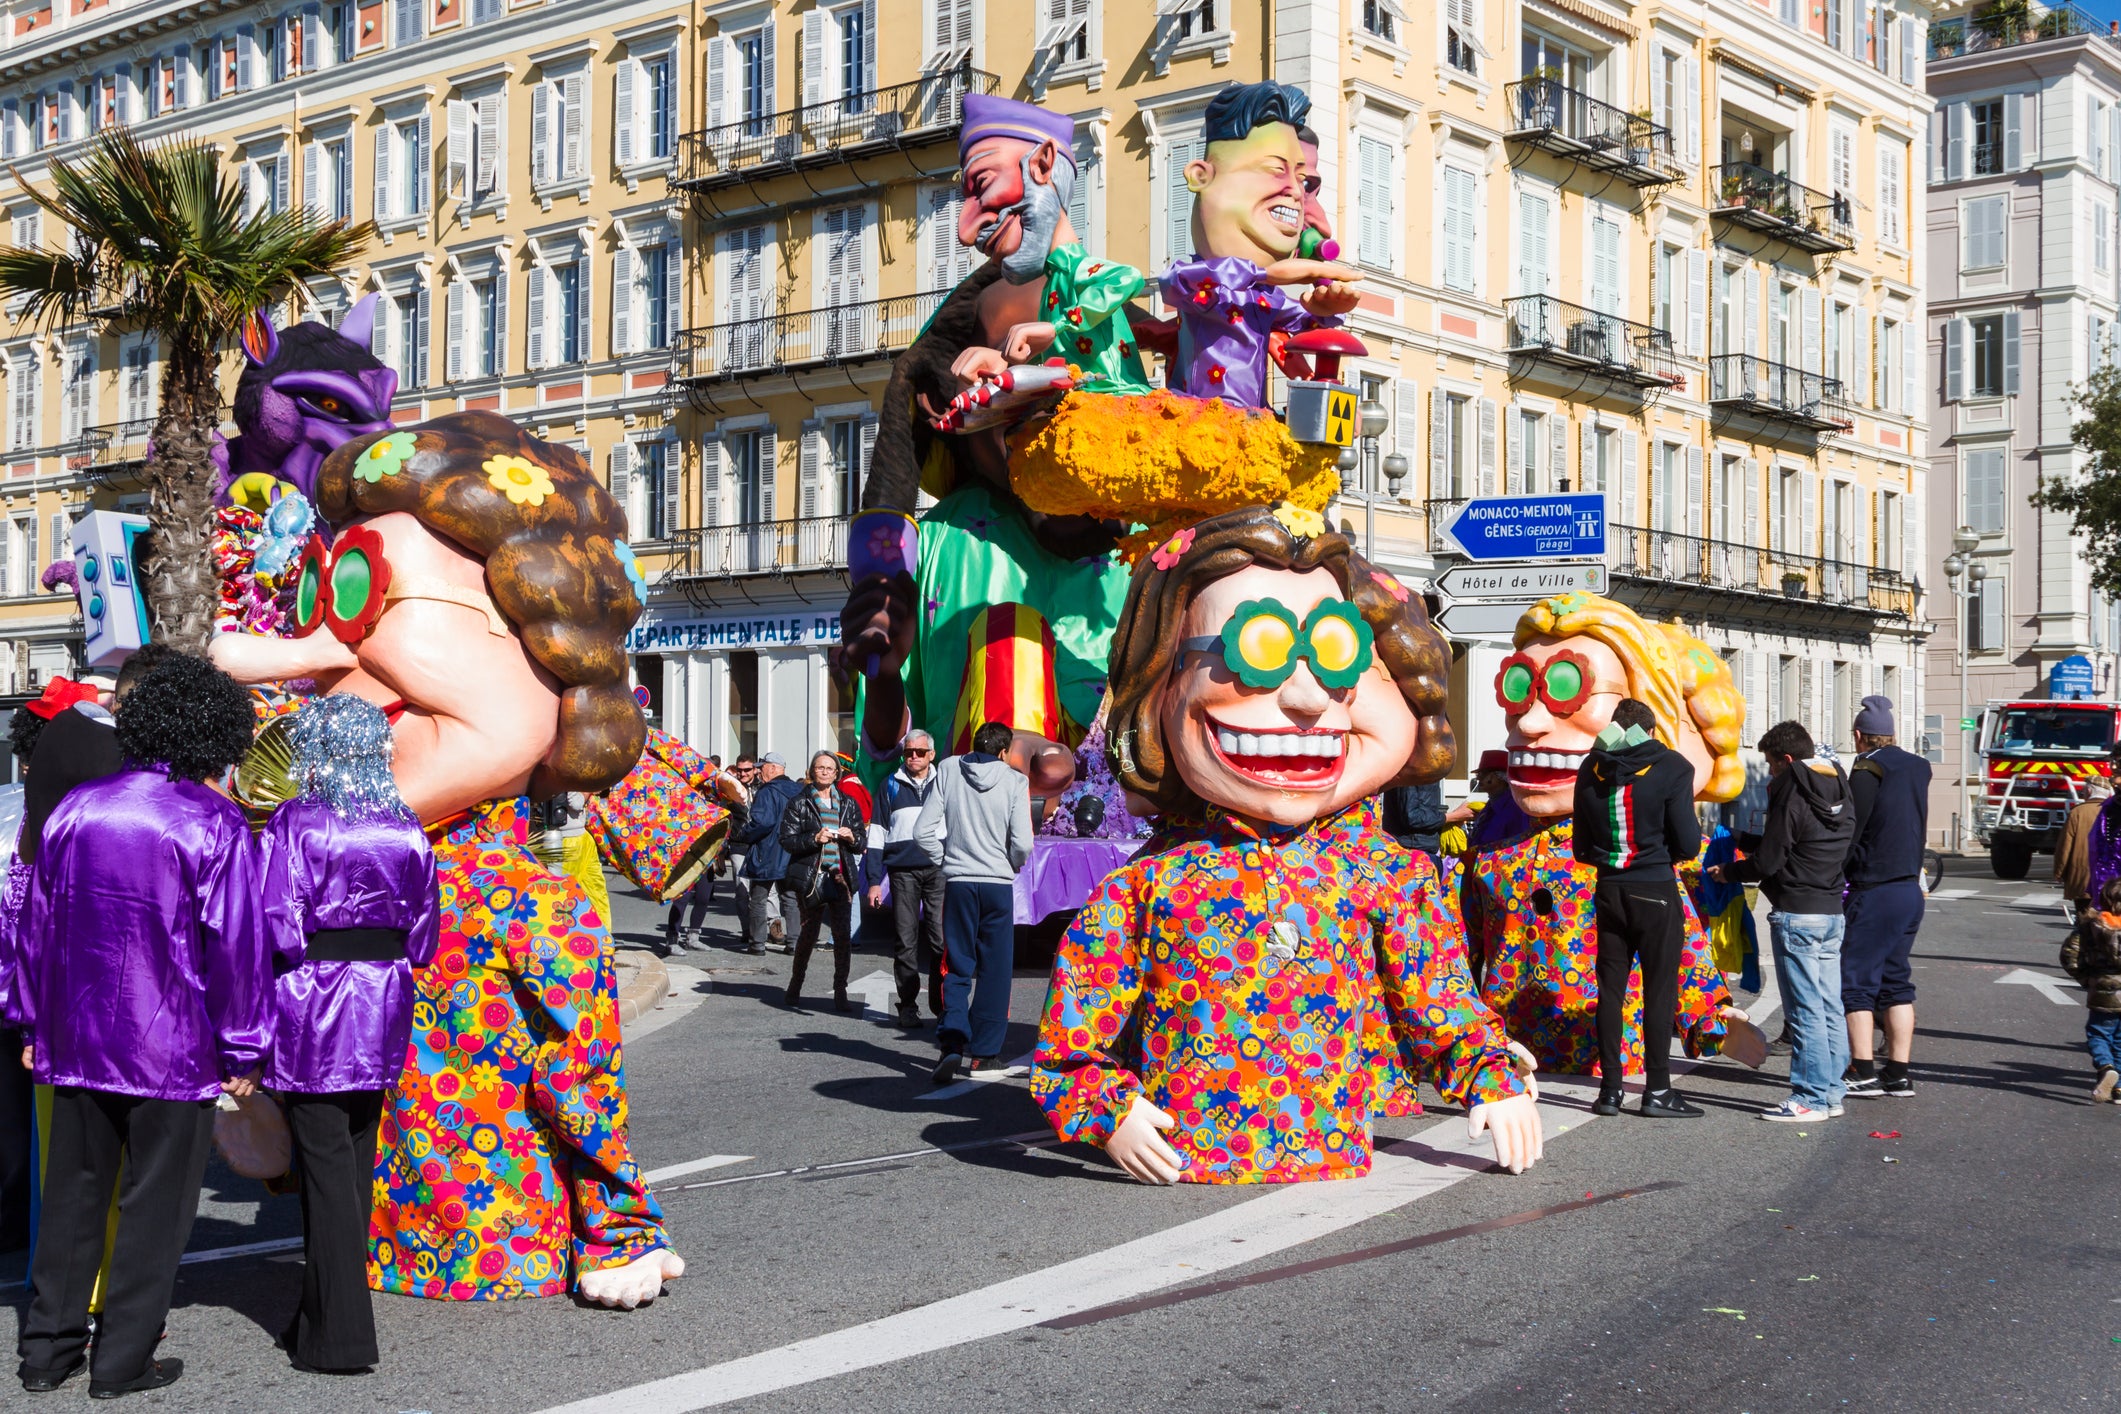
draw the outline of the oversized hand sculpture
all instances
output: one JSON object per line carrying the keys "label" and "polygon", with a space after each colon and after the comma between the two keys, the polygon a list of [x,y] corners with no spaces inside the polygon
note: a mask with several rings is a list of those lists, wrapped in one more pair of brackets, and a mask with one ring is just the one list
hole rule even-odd
{"label": "oversized hand sculpture", "polygon": [[1543,1156],[1543,1131],[1536,1100],[1529,1093],[1501,1100],[1475,1105],[1468,1113],[1468,1135],[1477,1138],[1484,1130],[1492,1135],[1497,1163],[1513,1174],[1524,1172]]}
{"label": "oversized hand sculpture", "polygon": [[685,1273],[685,1262],[668,1248],[658,1248],[630,1263],[583,1274],[578,1278],[577,1289],[583,1299],[606,1307],[630,1310],[653,1301],[662,1291],[664,1283],[678,1279]]}
{"label": "oversized hand sculpture", "polygon": [[1166,1186],[1175,1183],[1186,1164],[1186,1159],[1167,1143],[1160,1132],[1172,1128],[1175,1123],[1172,1116],[1138,1094],[1106,1145],[1107,1152],[1122,1169],[1138,1181],[1149,1185]]}

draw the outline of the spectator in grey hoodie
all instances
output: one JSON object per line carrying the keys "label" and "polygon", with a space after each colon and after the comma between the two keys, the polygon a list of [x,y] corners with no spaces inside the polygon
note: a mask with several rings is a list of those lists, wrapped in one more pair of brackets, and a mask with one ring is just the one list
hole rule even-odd
{"label": "spectator in grey hoodie", "polygon": [[924,856],[941,864],[944,881],[944,941],[947,963],[939,1038],[943,1053],[932,1075],[937,1085],[948,1083],[969,1058],[972,1070],[996,1067],[1005,1036],[1013,974],[1014,912],[1012,884],[1032,851],[1032,823],[1027,779],[1001,758],[1013,739],[1008,725],[990,721],[975,731],[972,751],[939,764],[937,780],[915,824],[914,837]]}

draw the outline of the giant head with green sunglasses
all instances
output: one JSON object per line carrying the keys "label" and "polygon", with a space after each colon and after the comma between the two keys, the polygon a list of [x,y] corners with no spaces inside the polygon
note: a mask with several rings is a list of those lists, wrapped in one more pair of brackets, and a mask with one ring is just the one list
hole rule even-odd
{"label": "giant head with green sunglasses", "polygon": [[1436,780],[1451,766],[1455,743],[1444,712],[1449,650],[1429,623],[1422,599],[1393,577],[1367,564],[1313,513],[1282,507],[1229,511],[1181,531],[1138,564],[1111,656],[1110,719],[1122,783],[1162,811],[1183,816],[1214,806],[1263,823],[1298,825],[1333,813],[1388,785]]}

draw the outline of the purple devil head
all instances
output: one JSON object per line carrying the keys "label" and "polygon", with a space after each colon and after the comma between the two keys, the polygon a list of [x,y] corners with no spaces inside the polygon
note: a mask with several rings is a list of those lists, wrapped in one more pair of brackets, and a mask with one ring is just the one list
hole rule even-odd
{"label": "purple devil head", "polygon": [[244,478],[261,473],[293,484],[304,496],[313,500],[316,469],[329,452],[353,438],[391,428],[390,406],[397,388],[397,373],[381,364],[370,351],[376,296],[371,295],[354,304],[335,331],[320,323],[304,322],[277,331],[264,310],[245,321],[242,336],[245,361],[233,404],[237,434],[215,449],[222,471],[218,498],[224,504],[235,498],[231,489]]}

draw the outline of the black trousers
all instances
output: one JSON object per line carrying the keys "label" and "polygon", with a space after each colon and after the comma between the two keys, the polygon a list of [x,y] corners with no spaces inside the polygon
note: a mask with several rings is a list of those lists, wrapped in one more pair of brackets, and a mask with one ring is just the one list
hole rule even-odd
{"label": "black trousers", "polygon": [[1660,879],[1599,879],[1594,896],[1597,936],[1596,971],[1598,990],[1596,1025],[1603,1083],[1617,1086],[1625,1070],[1624,1019],[1630,969],[1639,961],[1642,986],[1641,1034],[1646,1088],[1655,1092],[1669,1087],[1669,1050],[1676,1021],[1677,974],[1684,943],[1683,914],[1674,877]]}
{"label": "black trousers", "polygon": [[0,1027],[0,1252],[16,1251],[29,1245],[34,1145],[34,1089],[30,1072],[18,1060],[23,1044],[18,1031]]}
{"label": "black trousers", "polygon": [[125,1151],[125,1173],[103,1307],[93,1351],[92,1379],[123,1382],[146,1372],[170,1306],[178,1264],[194,1222],[210,1146],[214,1103],[145,1099],[75,1087],[57,1087],[54,1092],[38,1238],[31,1276],[34,1294],[17,1347],[23,1366],[44,1371],[68,1368],[87,1345],[89,1305],[102,1255],[110,1197]]}
{"label": "black trousers", "polygon": [[899,1008],[904,1009],[915,1007],[923,978],[927,978],[930,1010],[939,1017],[943,1009],[942,986],[942,962],[944,957],[943,914],[945,883],[940,866],[890,870],[896,941],[894,968]]}
{"label": "black trousers", "polygon": [[357,1369],[375,1365],[379,1358],[366,1268],[376,1146],[383,1092],[356,1091],[326,1094],[288,1094],[283,1097],[298,1167],[305,1242],[305,1267],[301,1299],[284,1341],[300,1362],[321,1369]]}
{"label": "black trousers", "polygon": [[836,998],[845,995],[849,982],[852,953],[851,924],[851,899],[828,882],[823,896],[800,905],[800,923],[793,954],[789,992],[799,995],[821,927],[830,931],[834,960],[834,994]]}

